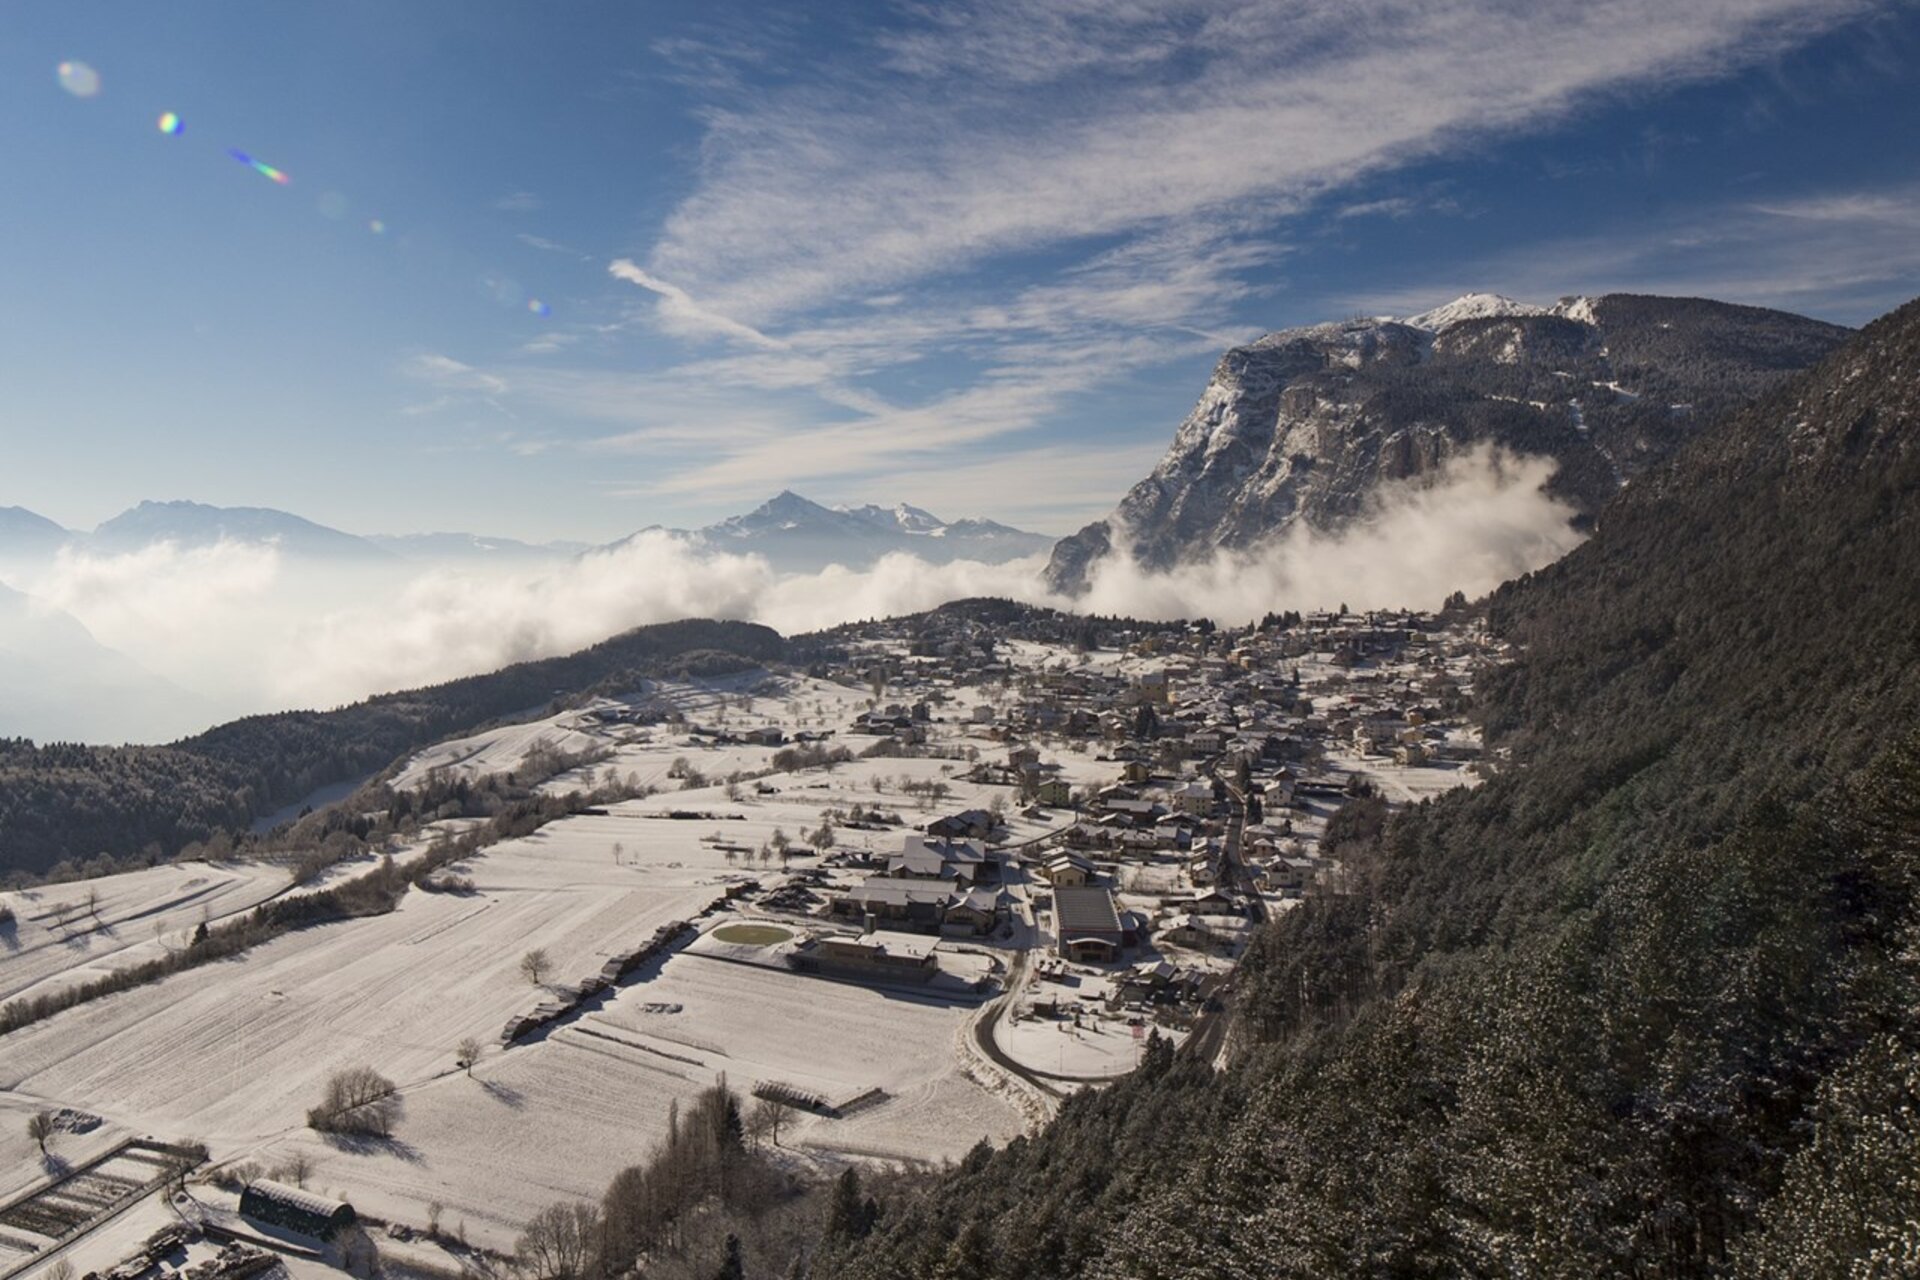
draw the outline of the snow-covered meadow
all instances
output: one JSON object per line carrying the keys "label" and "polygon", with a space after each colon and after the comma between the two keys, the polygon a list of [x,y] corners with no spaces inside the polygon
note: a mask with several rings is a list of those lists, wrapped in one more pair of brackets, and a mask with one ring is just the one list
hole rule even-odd
{"label": "snow-covered meadow", "polygon": [[[663,923],[696,917],[743,879],[780,877],[778,864],[738,860],[784,833],[799,848],[826,811],[878,805],[920,822],[925,801],[902,793],[902,782],[946,782],[942,809],[990,804],[1000,790],[961,781],[955,759],[867,759],[726,784],[728,774],[765,772],[777,747],[711,740],[771,724],[789,733],[843,728],[869,695],[843,685],[759,676],[652,686],[632,706],[655,698],[681,718],[644,726],[589,720],[576,710],[425,751],[400,774],[403,785],[437,769],[478,774],[515,770],[540,748],[607,750],[609,758],[547,784],[558,791],[615,771],[666,790],[565,819],[484,850],[449,869],[472,882],[471,893],[408,892],[393,913],[295,931],[241,955],[68,1010],[0,1039],[0,1099],[16,1110],[64,1106],[106,1118],[108,1130],[207,1141],[217,1162],[312,1160],[311,1183],[380,1216],[421,1223],[434,1203],[477,1242],[506,1249],[532,1212],[557,1199],[590,1199],[664,1134],[669,1110],[724,1076],[739,1091],[775,1079],[857,1107],[837,1119],[797,1114],[780,1141],[801,1160],[956,1158],[982,1137],[1004,1141],[1025,1119],[966,1049],[978,1003],[822,979],[685,951],[648,966],[547,1034],[501,1048],[503,1025],[548,997],[519,973],[522,954],[540,947],[553,964],[546,985],[558,992],[646,942]],[[22,919],[0,964],[0,988],[16,992],[70,981],[289,888],[285,870],[186,864],[40,891],[35,904],[97,899],[102,924],[64,939],[39,918]],[[303,1123],[333,1070],[367,1064],[400,1085],[401,1114],[390,1141],[328,1139]],[[888,851],[898,834],[842,828],[839,847]],[[487,1046],[470,1077],[455,1066],[455,1046],[469,1036]],[[1014,838],[1031,838],[1064,817],[1015,819]],[[940,736],[962,744],[964,704],[957,704]]]}

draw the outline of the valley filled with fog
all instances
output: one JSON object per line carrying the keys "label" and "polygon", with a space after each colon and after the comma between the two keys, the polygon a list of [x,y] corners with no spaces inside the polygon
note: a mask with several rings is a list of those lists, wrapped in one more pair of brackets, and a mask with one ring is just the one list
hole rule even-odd
{"label": "valley filled with fog", "polygon": [[1561,556],[1579,541],[1566,506],[1544,491],[1554,464],[1481,449],[1462,455],[1423,481],[1382,487],[1366,514],[1335,535],[1298,524],[1254,551],[1219,551],[1169,571],[1149,571],[1121,553],[1099,562],[1083,596],[1061,596],[1043,584],[1044,550],[995,563],[885,547],[867,563],[834,563],[794,572],[793,559],[756,545],[736,551],[715,538],[655,528],[603,547],[498,557],[432,547],[413,557],[362,555],[226,534],[197,546],[166,538],[131,547],[72,544],[0,564],[0,581],[18,595],[0,597],[0,650],[20,656],[0,686],[0,735],[103,742],[172,740],[236,716],[296,708],[329,708],[377,693],[429,684],[582,648],[637,625],[693,617],[759,621],[787,634],[921,611],[955,599],[989,595],[1082,612],[1157,620],[1199,617],[1240,624],[1277,609],[1433,607],[1455,589],[1473,596]]}

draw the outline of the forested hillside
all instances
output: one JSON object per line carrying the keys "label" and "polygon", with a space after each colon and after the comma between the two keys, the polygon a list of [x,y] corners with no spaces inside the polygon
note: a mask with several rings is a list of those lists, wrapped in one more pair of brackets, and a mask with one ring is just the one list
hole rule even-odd
{"label": "forested hillside", "polygon": [[1646,477],[1601,511],[1597,536],[1562,562],[1505,588],[1490,602],[1493,627],[1518,644],[1518,661],[1483,691],[1491,743],[1512,750],[1510,767],[1478,791],[1449,793],[1347,843],[1355,890],[1311,899],[1262,936],[1239,980],[1236,1053],[1226,1073],[1159,1051],[1125,1084],[1075,1099],[1051,1127],[891,1200],[865,1237],[828,1238],[812,1274],[856,1277],[1893,1276],[1920,1270],[1920,717],[1920,302],[1881,320],[1821,365],[1709,430],[1664,472]]}
{"label": "forested hillside", "polygon": [[613,686],[710,653],[721,666],[775,660],[783,654],[784,639],[768,628],[749,623],[690,620],[639,628],[572,655],[518,664],[494,673],[372,698],[335,710],[290,712],[244,718],[168,746],[101,747],[0,740],[0,873],[43,873],[61,861],[171,856],[184,845],[222,831],[244,830],[253,819],[299,800],[321,787],[371,774],[411,750],[497,719],[541,708],[557,695]]}

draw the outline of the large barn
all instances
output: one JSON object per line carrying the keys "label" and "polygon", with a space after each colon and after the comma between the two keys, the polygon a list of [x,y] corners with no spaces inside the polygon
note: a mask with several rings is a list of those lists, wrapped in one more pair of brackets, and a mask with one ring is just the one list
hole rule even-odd
{"label": "large barn", "polygon": [[1111,893],[1105,887],[1059,887],[1054,890],[1055,927],[1059,953],[1072,960],[1102,963],[1117,959],[1128,940],[1123,930]]}
{"label": "large barn", "polygon": [[239,1205],[241,1214],[258,1222],[322,1240],[330,1240],[356,1223],[356,1215],[351,1205],[293,1186],[263,1178],[251,1181],[243,1189]]}

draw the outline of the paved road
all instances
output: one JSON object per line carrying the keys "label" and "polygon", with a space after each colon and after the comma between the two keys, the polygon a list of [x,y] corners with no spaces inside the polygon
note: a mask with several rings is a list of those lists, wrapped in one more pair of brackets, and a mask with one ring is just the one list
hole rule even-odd
{"label": "paved road", "polygon": [[1006,992],[990,1005],[974,1023],[973,1031],[976,1043],[983,1054],[998,1067],[1023,1080],[1049,1097],[1055,1099],[1065,1098],[1065,1092],[1051,1084],[1038,1073],[1006,1054],[996,1041],[993,1032],[1006,1011],[1011,1008],[1025,982],[1030,953],[1026,949],[1017,952],[1008,972]]}

